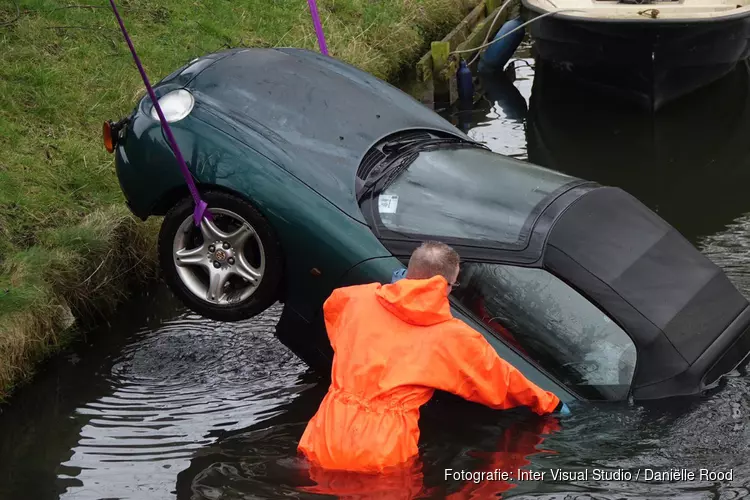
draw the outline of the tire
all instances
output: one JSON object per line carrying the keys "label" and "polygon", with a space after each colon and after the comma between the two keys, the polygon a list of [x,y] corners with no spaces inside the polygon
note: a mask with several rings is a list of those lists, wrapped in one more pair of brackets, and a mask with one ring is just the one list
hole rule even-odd
{"label": "tire", "polygon": [[[192,198],[183,199],[168,211],[162,223],[158,240],[158,258],[164,279],[173,294],[189,309],[206,318],[226,322],[235,322],[251,318],[263,312],[280,299],[283,268],[283,256],[280,244],[270,224],[257,209],[240,197],[220,191],[207,191],[201,195],[213,217],[212,227],[203,223],[199,230],[192,221],[194,206]],[[252,229],[243,241],[227,237],[241,233],[235,229],[246,225]],[[211,227],[221,229],[222,233],[211,230]],[[205,239],[212,239],[219,244],[212,244]]]}

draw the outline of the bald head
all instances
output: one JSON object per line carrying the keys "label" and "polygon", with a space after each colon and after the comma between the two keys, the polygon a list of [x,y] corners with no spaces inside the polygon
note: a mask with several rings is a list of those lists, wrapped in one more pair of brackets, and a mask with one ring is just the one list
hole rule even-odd
{"label": "bald head", "polygon": [[418,247],[412,254],[407,268],[406,278],[413,279],[428,279],[438,275],[442,276],[450,283],[455,282],[459,272],[459,255],[449,246],[441,242],[427,241]]}

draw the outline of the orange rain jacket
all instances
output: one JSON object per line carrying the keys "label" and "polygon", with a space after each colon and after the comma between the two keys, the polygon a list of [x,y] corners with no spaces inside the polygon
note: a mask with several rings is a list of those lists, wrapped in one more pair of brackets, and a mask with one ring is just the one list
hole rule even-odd
{"label": "orange rain jacket", "polygon": [[324,305],[325,324],[334,353],[331,385],[317,413],[310,421],[301,438],[299,449],[312,462],[324,468],[366,472],[383,472],[386,468],[406,463],[418,454],[419,426],[419,408],[430,400],[435,390],[442,390],[496,409],[506,409],[526,405],[538,415],[553,412],[560,402],[555,395],[539,388],[498,355],[482,335],[451,315],[448,297],[448,283],[442,276],[425,280],[403,279],[387,286],[376,283],[335,289]]}

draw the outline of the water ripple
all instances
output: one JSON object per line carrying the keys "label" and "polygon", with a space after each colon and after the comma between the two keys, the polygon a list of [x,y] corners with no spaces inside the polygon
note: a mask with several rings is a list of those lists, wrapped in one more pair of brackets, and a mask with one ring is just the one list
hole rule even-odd
{"label": "water ripple", "polygon": [[78,408],[75,418],[85,418],[85,423],[69,459],[62,464],[57,480],[67,488],[62,498],[102,498],[107,496],[162,499],[172,496],[175,472],[184,467],[197,451],[213,443],[217,432],[243,428],[273,415],[276,408],[294,398],[297,379],[306,367],[274,338],[273,332],[281,310],[275,307],[250,322],[228,324],[213,322],[192,314],[184,314],[172,320],[162,322],[157,330],[145,329],[134,337],[139,339],[125,348],[114,364],[108,378],[112,386],[111,392]]}
{"label": "water ripple", "polygon": [[702,252],[723,269],[737,287],[746,297],[750,295],[750,214],[745,214],[728,225],[725,230],[713,235],[703,238],[698,245]]}
{"label": "water ripple", "polygon": [[[306,368],[272,336],[279,312],[275,307],[256,320],[239,324],[218,324],[188,313],[160,323],[156,330],[143,329],[120,353],[107,376],[111,391],[77,408],[76,417],[86,419],[70,456],[58,469],[58,484],[65,488],[62,498],[174,498],[182,482],[182,498],[208,499],[223,498],[317,497],[308,492],[311,481],[305,465],[296,455],[296,445],[309,415],[281,425],[274,418],[313,412],[318,399],[301,400],[299,376]],[[546,434],[533,426],[508,432],[504,424],[447,426],[422,447],[426,465],[424,482],[441,486],[428,497],[441,498],[452,492],[460,498],[487,498],[500,494],[515,498],[559,499],[746,498],[750,487],[750,379],[743,370],[724,378],[722,389],[694,404],[686,403],[684,407],[596,406],[567,419],[560,430]],[[677,468],[735,471],[734,481],[698,482],[627,480],[543,481],[477,485],[464,481],[445,481],[444,468],[470,470],[487,466],[509,470],[516,467],[520,456],[534,470],[665,470]],[[750,213],[729,224],[723,232],[702,239],[696,246],[717,263],[746,295],[750,288]],[[471,458],[476,453],[486,456],[484,465]]]}

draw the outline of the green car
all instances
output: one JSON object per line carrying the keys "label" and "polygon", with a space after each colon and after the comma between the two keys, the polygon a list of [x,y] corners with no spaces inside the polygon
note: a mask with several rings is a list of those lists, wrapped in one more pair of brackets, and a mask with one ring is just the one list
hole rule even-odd
{"label": "green car", "polygon": [[533,381],[567,401],[649,399],[701,393],[745,360],[750,346],[750,307],[725,274],[667,223],[627,193],[496,154],[405,93],[368,74],[332,58],[299,49],[236,49],[200,57],[163,79],[154,89],[213,220],[193,224],[193,202],[149,98],[144,98],[129,117],[105,125],[105,143],[115,154],[118,179],[130,209],[139,217],[164,216],[159,241],[159,257],[164,276],[172,291],[191,309],[208,318],[233,322],[253,317],[277,302],[285,304],[277,329],[278,338],[309,365],[324,372],[330,368],[332,353],[323,324],[322,305],[335,287],[376,281],[389,283],[423,240],[441,240],[453,246],[463,259],[458,285],[451,294],[454,315],[484,334],[501,355]]}

